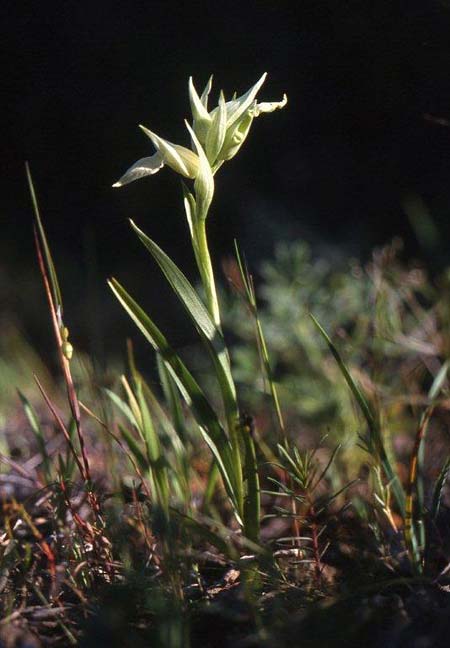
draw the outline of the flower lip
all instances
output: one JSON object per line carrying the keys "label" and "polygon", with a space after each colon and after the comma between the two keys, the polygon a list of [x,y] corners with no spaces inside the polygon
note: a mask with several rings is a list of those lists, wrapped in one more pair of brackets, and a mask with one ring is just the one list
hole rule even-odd
{"label": "flower lip", "polygon": [[157,173],[164,165],[163,158],[158,150],[153,156],[142,158],[132,165],[118,181],[112,185],[115,188],[121,187],[143,177]]}
{"label": "flower lip", "polygon": [[254,117],[258,116],[263,113],[268,113],[273,112],[278,109],[281,109],[285,107],[288,101],[286,93],[284,93],[281,101],[277,101],[256,103],[256,105],[253,111]]}

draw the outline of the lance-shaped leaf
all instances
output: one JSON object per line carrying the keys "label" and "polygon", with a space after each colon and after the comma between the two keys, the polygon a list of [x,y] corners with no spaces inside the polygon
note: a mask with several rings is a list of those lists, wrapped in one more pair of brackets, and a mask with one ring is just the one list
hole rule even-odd
{"label": "lance-shaped leaf", "polygon": [[228,355],[223,336],[212,320],[209,313],[193,287],[182,272],[157,244],[153,241],[130,220],[131,225],[141,241],[150,252],[164,274],[172,288],[186,310],[201,337],[211,356],[223,397],[225,407],[227,411],[235,411],[237,417],[236,395],[234,383],[232,378]]}
{"label": "lance-shaped leaf", "polygon": [[238,501],[235,495],[234,475],[231,448],[227,437],[214,411],[200,387],[185,365],[170,345],[163,334],[150,318],[125,290],[116,279],[111,279],[108,283],[119,301],[154,349],[158,351],[168,367],[189,407],[190,407],[206,441],[218,463],[227,493],[236,506]]}
{"label": "lance-shaped leaf", "polygon": [[158,373],[165,400],[169,409],[170,417],[166,414],[164,410],[160,405],[157,398],[150,392],[152,406],[157,412],[161,424],[171,441],[176,453],[180,454],[184,447],[187,441],[186,423],[184,414],[182,408],[180,394],[177,388],[174,380],[168,370],[166,365],[159,354],[157,354],[157,363]]}
{"label": "lance-shaped leaf", "polygon": [[139,430],[140,424],[138,420],[129,405],[119,396],[114,392],[104,387],[104,391],[108,396],[111,400],[133,426]]}
{"label": "lance-shaped leaf", "polygon": [[142,451],[138,442],[130,431],[124,426],[119,423],[118,428],[120,431],[121,435],[125,440],[133,457],[137,463],[141,471],[147,471],[149,467],[148,459]]}
{"label": "lance-shaped leaf", "polygon": [[164,507],[168,506],[170,488],[168,482],[166,462],[164,454],[162,454],[158,435],[153,424],[152,418],[143,394],[141,380],[136,386],[136,397],[140,412],[142,424],[141,433],[144,439],[151,469],[154,477],[155,484],[158,489],[160,503]]}
{"label": "lance-shaped leaf", "polygon": [[50,249],[42,222],[33,182],[29,165],[30,164],[26,163],[26,173],[34,211],[40,240],[44,253],[45,260],[50,281],[51,288],[54,306],[57,311],[62,317],[63,305],[61,292],[55,268]]}

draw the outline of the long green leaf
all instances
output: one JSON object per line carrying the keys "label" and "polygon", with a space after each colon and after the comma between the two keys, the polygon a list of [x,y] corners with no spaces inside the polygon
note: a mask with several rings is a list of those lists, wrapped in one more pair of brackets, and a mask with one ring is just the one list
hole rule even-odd
{"label": "long green leaf", "polygon": [[311,319],[326,342],[339,367],[362,412],[370,429],[372,428],[375,422],[375,418],[371,408],[364,394],[351,375],[337,349],[324,329],[312,314],[310,314]]}
{"label": "long green leaf", "polygon": [[169,486],[165,458],[162,454],[160,442],[153,423],[152,418],[143,394],[142,383],[139,379],[136,387],[137,393],[136,395],[141,415],[142,423],[142,434],[144,438],[148,455],[149,455],[151,468],[154,474],[155,483],[157,484],[160,503],[164,511],[168,514],[169,494]]}
{"label": "long green leaf", "polygon": [[212,358],[227,413],[231,413],[231,418],[237,419],[236,392],[231,372],[228,354],[223,336],[212,320],[210,314],[193,287],[183,273],[161,248],[144,233],[130,220],[134,230],[143,244],[150,252],[162,271],[177,296],[185,308],[208,350]]}
{"label": "long green leaf", "polygon": [[164,395],[178,439],[183,445],[187,442],[186,434],[185,423],[179,395],[179,392],[173,379],[159,353],[157,356],[157,364],[159,376]]}
{"label": "long green leaf", "polygon": [[136,386],[136,396],[139,407],[140,415],[142,422],[142,426],[141,430],[150,460],[150,461],[155,462],[159,459],[161,452],[159,439],[156,433],[152,418],[143,394],[142,384],[139,380]]}
{"label": "long green leaf", "polygon": [[252,278],[247,267],[246,263],[241,254],[236,239],[234,243],[236,259],[242,283],[244,287],[245,298],[254,320],[258,352],[265,375],[268,382],[271,396],[279,428],[281,436],[286,447],[287,441],[284,422],[277,387],[274,378],[263,328],[260,320],[255,292]]}
{"label": "long green leaf", "polygon": [[62,296],[54,264],[42,222],[34,186],[29,165],[27,161],[26,166],[26,173],[35,216],[40,239],[43,248],[49,276],[55,308],[60,308],[60,313],[62,316]]}
{"label": "long green leaf", "polygon": [[119,301],[154,349],[159,352],[169,368],[200,427],[204,438],[218,462],[227,492],[236,509],[235,513],[240,513],[239,503],[235,494],[236,479],[230,445],[226,435],[215,413],[197,382],[168,342],[164,335],[149,317],[116,280],[112,279],[108,283]]}
{"label": "long green leaf", "polygon": [[125,440],[129,448],[131,453],[136,461],[140,469],[144,472],[149,470],[149,463],[148,459],[142,451],[140,447],[138,442],[130,431],[122,425],[118,423],[118,427],[122,436]]}
{"label": "long green leaf", "polygon": [[116,406],[124,415],[131,424],[137,429],[139,429],[139,423],[132,411],[129,405],[121,398],[115,393],[107,388],[104,388],[104,391]]}

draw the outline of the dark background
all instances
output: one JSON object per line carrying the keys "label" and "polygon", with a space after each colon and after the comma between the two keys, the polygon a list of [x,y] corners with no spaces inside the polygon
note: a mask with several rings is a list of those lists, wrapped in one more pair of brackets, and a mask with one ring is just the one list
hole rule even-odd
{"label": "dark background", "polygon": [[[258,97],[277,101],[285,91],[290,99],[286,110],[257,119],[242,152],[217,174],[216,202],[209,223],[211,245],[219,257],[230,252],[234,236],[239,239],[253,266],[271,251],[276,240],[305,237],[319,254],[353,254],[365,259],[373,247],[399,234],[406,242],[406,255],[421,256],[434,272],[448,262],[450,193],[450,3],[445,1],[392,1],[202,2],[96,2],[24,2],[3,4],[3,97],[4,115],[0,263],[0,294],[3,312],[15,313],[33,342],[48,338],[43,292],[38,281],[32,241],[32,213],[24,175],[24,160],[29,160],[66,300],[66,310],[77,344],[96,348],[116,348],[131,327],[105,286],[105,278],[113,273],[146,304],[160,325],[171,327],[173,312],[161,277],[127,225],[130,216],[195,278],[179,190],[179,178],[169,170],[116,191],[110,185],[138,158],[152,153],[152,145],[136,126],[142,123],[174,142],[188,143],[182,120],[189,115],[187,79],[192,74],[200,91],[211,72],[215,74],[215,90],[223,88],[227,96],[247,90],[266,70],[270,75]],[[436,228],[435,239],[418,241],[406,205],[427,210]]]}

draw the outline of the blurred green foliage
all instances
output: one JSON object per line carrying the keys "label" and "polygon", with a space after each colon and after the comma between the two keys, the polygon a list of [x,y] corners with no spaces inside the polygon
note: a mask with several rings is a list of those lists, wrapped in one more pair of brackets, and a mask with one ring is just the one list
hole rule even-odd
{"label": "blurred green foliage", "polygon": [[[269,350],[273,373],[278,384],[282,408],[286,414],[291,432],[298,433],[298,424],[323,432],[328,431],[335,440],[352,442],[359,427],[354,402],[336,364],[310,317],[311,313],[335,341],[353,373],[369,392],[388,420],[387,429],[411,429],[415,419],[411,415],[415,405],[419,404],[425,386],[438,372],[446,347],[443,315],[446,311],[447,293],[438,282],[431,281],[420,265],[401,262],[401,241],[395,240],[392,244],[374,253],[370,262],[363,267],[358,261],[339,258],[315,258],[305,242],[279,243],[272,259],[262,263],[255,283],[259,301],[259,314]],[[253,412],[260,412],[268,402],[268,392],[260,366],[259,352],[254,342],[254,326],[251,318],[245,316],[245,304],[230,297],[226,311],[226,325],[236,340],[233,350],[234,372],[247,406]],[[224,269],[232,284],[239,289],[233,262],[227,262]]]}

